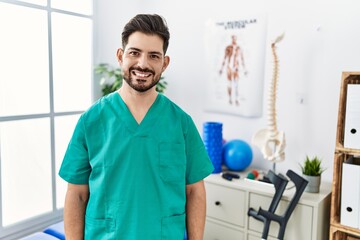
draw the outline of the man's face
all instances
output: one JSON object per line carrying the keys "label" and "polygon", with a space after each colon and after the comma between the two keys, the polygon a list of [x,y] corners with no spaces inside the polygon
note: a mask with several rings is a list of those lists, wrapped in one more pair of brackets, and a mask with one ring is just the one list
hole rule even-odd
{"label": "man's face", "polygon": [[139,32],[135,32],[129,36],[128,43],[125,47],[125,49],[119,49],[117,54],[119,62],[123,71],[123,77],[124,79],[130,87],[139,92],[144,92],[154,87],[159,81],[162,73],[166,68],[169,62],[169,57],[164,56],[163,47],[163,41],[158,35],[149,35]]}

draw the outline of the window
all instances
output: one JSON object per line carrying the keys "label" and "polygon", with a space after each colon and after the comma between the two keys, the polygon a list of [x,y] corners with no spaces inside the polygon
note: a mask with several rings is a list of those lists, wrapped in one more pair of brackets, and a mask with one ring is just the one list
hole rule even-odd
{"label": "window", "polygon": [[75,125],[80,115],[91,103],[92,77],[92,38],[93,20],[92,13],[93,0],[76,1],[72,0],[28,0],[18,1],[0,0],[0,27],[1,31],[0,46],[0,65],[2,70],[0,76],[0,239],[15,239],[33,228],[41,228],[62,218],[62,211],[66,188],[66,183],[58,177],[57,173]]}

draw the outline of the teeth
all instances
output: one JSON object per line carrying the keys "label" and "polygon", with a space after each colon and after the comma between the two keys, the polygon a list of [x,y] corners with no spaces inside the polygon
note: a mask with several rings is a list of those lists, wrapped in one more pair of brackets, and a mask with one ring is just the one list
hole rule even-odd
{"label": "teeth", "polygon": [[147,74],[139,72],[134,71],[134,74],[139,77],[147,77],[151,75],[147,73]]}
{"label": "teeth", "polygon": [[141,77],[146,77],[148,75],[144,74],[136,74]]}

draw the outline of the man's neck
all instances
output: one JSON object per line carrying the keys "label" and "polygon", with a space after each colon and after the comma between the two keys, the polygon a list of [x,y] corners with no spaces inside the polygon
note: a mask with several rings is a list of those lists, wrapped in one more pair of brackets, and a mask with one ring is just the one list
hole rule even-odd
{"label": "man's neck", "polygon": [[118,92],[130,111],[135,119],[140,124],[143,119],[151,106],[153,104],[157,97],[158,93],[156,92],[155,87],[145,92],[139,92],[133,89],[128,85],[124,82],[122,86],[118,91]]}

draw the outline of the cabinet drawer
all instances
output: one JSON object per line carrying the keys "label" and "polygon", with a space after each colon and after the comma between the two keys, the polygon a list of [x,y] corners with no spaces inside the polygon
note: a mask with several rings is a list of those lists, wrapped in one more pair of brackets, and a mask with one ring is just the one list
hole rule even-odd
{"label": "cabinet drawer", "polygon": [[[285,240],[297,240],[312,239],[311,232],[312,234],[313,211],[312,207],[300,204],[297,204],[287,224],[285,234]],[[256,210],[258,210],[260,206],[265,210],[267,210],[273,197],[264,196],[253,193],[250,193],[250,200],[249,202],[250,206]],[[257,220],[252,217],[249,217],[249,229],[262,233],[263,229],[263,223]],[[273,221],[272,220],[270,227],[269,236],[277,237],[279,229],[279,224]],[[288,201],[281,200],[275,214],[283,215],[288,205]]]}
{"label": "cabinet drawer", "polygon": [[212,220],[207,220],[206,222],[204,236],[204,240],[244,240],[244,233],[238,230],[231,227],[224,225],[226,224],[221,224],[210,221]]}
{"label": "cabinet drawer", "polygon": [[237,189],[234,189],[209,183],[205,183],[206,188],[207,202],[207,216],[226,222],[243,227],[244,226],[245,218],[247,211],[245,208],[245,192]]}

